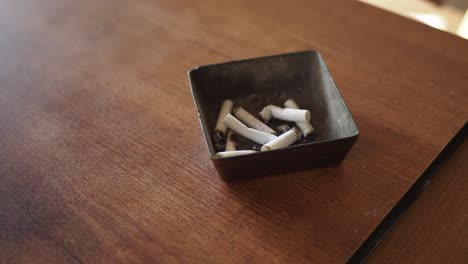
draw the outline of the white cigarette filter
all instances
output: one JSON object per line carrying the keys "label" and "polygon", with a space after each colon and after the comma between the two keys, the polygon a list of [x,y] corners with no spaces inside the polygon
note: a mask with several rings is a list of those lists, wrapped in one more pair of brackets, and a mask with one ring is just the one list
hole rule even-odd
{"label": "white cigarette filter", "polygon": [[227,128],[225,124],[224,123],[224,119],[226,115],[231,113],[233,106],[233,101],[231,100],[224,100],[221,107],[216,124],[215,129],[216,130],[218,130],[224,134],[226,134],[227,130]]}
{"label": "white cigarette filter", "polygon": [[222,157],[220,158],[231,157],[245,155],[256,153],[257,153],[257,151],[251,150],[239,150],[237,151],[229,151],[219,152],[214,155],[217,157]]}
{"label": "white cigarette filter", "polygon": [[281,135],[275,139],[269,142],[262,146],[261,151],[269,151],[271,150],[284,148],[292,144],[301,138],[301,132],[295,128],[292,128],[292,129]]}
{"label": "white cigarette filter", "polygon": [[237,149],[237,145],[236,134],[230,129],[228,132],[226,143],[225,151],[236,151]]}
{"label": "white cigarette filter", "polygon": [[[302,132],[304,137],[306,137],[315,131],[314,130],[313,126],[310,123],[310,121],[308,122],[296,122],[296,124]],[[299,107],[293,99],[288,99],[284,104],[285,108],[299,109]]]}
{"label": "white cigarette filter", "polygon": [[249,128],[233,116],[231,114],[227,114],[224,120],[224,124],[235,132],[257,143],[262,145],[265,144],[274,139],[277,138],[276,136],[271,134],[260,131],[250,128]]}
{"label": "white cigarette filter", "polygon": [[251,128],[267,133],[273,134],[277,133],[271,128],[267,125],[258,119],[250,113],[243,108],[241,107],[237,107],[233,109],[233,113],[235,117],[236,117],[246,125]]}
{"label": "white cigarette filter", "polygon": [[288,108],[282,108],[277,106],[271,105],[267,105],[269,106],[264,107],[260,113],[259,113],[262,118],[266,121],[268,121],[272,118],[274,118],[286,121],[297,122],[309,122],[310,120],[310,113],[308,110]]}

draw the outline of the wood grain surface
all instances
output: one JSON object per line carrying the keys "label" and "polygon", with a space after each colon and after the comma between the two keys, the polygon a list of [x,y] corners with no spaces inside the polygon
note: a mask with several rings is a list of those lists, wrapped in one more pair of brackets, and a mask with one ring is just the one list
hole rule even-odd
{"label": "wood grain surface", "polygon": [[465,200],[468,196],[468,178],[466,177],[468,168],[468,141],[466,137],[463,142],[450,157],[436,169],[432,176],[432,181],[419,198],[397,224],[394,229],[369,258],[368,263],[435,263],[466,263],[468,256],[468,204]]}
{"label": "wood grain surface", "polygon": [[[1,0],[0,5],[0,261],[5,263],[122,262],[195,263],[301,263],[343,263],[349,258],[467,120],[468,92],[467,88],[468,42],[459,38],[354,1],[240,1],[136,0],[129,1],[93,0]],[[338,166],[235,183],[224,183],[216,174],[203,139],[189,89],[186,70],[198,65],[308,49],[320,50],[360,130],[360,138],[345,160]]]}

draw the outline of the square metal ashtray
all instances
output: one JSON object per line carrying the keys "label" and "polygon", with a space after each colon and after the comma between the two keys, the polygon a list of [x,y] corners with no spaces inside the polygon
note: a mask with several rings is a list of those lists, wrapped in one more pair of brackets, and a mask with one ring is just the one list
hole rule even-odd
{"label": "square metal ashtray", "polygon": [[[201,66],[188,71],[192,93],[211,158],[219,174],[226,179],[247,178],[307,169],[341,162],[358,138],[359,131],[336,86],[319,51],[307,51]],[[313,137],[286,148],[241,156],[222,158],[216,157],[212,137],[213,132],[222,102],[227,99],[233,100],[235,105],[241,106],[253,114],[257,114],[264,106],[271,104],[282,106],[285,100],[293,98],[301,108],[309,110],[311,114],[311,123],[316,130]],[[244,140],[239,143],[244,150],[252,148],[252,142]]]}

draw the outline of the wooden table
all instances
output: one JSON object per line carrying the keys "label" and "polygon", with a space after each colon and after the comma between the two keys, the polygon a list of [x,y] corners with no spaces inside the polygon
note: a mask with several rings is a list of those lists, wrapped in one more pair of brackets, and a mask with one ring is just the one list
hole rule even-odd
{"label": "wooden table", "polygon": [[468,251],[468,228],[468,204],[465,199],[468,195],[468,180],[466,176],[468,169],[468,141],[465,135],[453,149],[430,174],[431,182],[415,203],[410,207],[408,211],[395,226],[388,236],[376,249],[370,257],[368,262],[377,264],[386,263],[466,263]]}
{"label": "wooden table", "polygon": [[[290,262],[341,263],[349,260],[386,216],[466,122],[468,114],[468,96],[466,70],[468,66],[468,41],[354,1],[297,1],[279,2],[242,0],[229,2],[209,0],[203,2],[162,0],[157,1],[61,0],[28,1],[4,0],[0,4],[0,257],[3,262],[147,262],[223,263],[256,262],[281,263]],[[226,183],[219,179],[209,159],[189,89],[185,71],[197,65],[307,49],[320,49],[361,132],[359,140],[344,161],[338,166],[235,183]]]}

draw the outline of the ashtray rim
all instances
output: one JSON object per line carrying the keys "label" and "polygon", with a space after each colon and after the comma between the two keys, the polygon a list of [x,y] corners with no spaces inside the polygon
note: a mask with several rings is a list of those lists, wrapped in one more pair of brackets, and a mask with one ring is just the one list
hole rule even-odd
{"label": "ashtray rim", "polygon": [[[243,59],[203,65],[197,66],[187,71],[192,97],[194,101],[203,134],[206,142],[208,146],[208,150],[210,154],[210,158],[213,160],[240,159],[252,156],[267,155],[270,153],[274,153],[298,150],[296,149],[306,148],[313,145],[317,145],[326,143],[335,142],[342,140],[357,138],[359,136],[360,132],[337,86],[320,52],[317,50],[310,49],[308,50],[284,53]],[[211,150],[214,150],[210,132],[211,131],[201,116],[203,111],[197,96],[196,87],[195,89],[192,76],[194,72],[202,69],[231,64],[248,62],[251,61],[266,59],[271,59],[277,57],[282,57],[292,55],[298,55],[301,54],[315,54],[319,60],[323,64],[323,68],[330,78],[333,87],[341,103],[344,107],[345,112],[348,116],[354,127],[354,133],[344,137],[308,142],[303,144],[288,146],[290,147],[268,151],[260,151],[256,153],[248,154],[240,156],[224,157],[219,157]]]}

